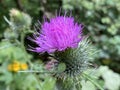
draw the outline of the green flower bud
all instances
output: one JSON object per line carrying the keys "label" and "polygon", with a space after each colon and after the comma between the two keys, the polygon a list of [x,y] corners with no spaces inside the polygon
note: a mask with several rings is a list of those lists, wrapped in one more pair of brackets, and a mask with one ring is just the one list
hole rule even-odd
{"label": "green flower bud", "polygon": [[20,30],[26,27],[30,27],[31,23],[31,21],[32,21],[30,16],[27,14],[16,9],[11,9],[10,12],[10,21],[11,21],[13,25],[13,29],[14,28],[18,30]]}

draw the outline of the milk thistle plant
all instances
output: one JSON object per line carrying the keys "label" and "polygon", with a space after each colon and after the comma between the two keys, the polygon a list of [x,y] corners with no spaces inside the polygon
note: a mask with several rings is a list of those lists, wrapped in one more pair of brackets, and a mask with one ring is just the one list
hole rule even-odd
{"label": "milk thistle plant", "polygon": [[94,52],[94,51],[89,42],[88,38],[85,37],[82,32],[83,30],[83,25],[76,22],[72,16],[66,16],[66,14],[64,15],[57,15],[56,17],[52,18],[48,21],[47,20],[42,23],[44,24],[41,24],[41,27],[37,33],[37,34],[32,35],[35,37],[33,38],[28,38],[32,41],[35,42],[38,46],[34,48],[32,47],[29,48],[30,51],[36,52],[41,54],[47,52],[48,54],[52,54],[55,59],[59,62],[58,67],[60,63],[63,63],[61,67],[61,68],[65,68],[60,72],[56,72],[55,75],[57,78],[57,82],[56,87],[57,85],[58,90],[81,90],[81,86],[79,82],[80,82],[81,78],[82,75],[85,70],[88,69],[89,63],[89,61],[93,59],[92,56]]}

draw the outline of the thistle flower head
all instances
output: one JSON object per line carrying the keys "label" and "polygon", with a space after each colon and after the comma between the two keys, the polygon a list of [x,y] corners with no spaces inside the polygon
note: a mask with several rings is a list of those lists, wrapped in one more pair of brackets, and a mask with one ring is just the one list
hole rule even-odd
{"label": "thistle flower head", "polygon": [[39,33],[39,35],[35,35],[35,38],[34,39],[30,39],[38,45],[38,47],[32,49],[32,51],[40,53],[49,52],[47,53],[52,53],[56,51],[63,51],[67,49],[68,48],[75,48],[77,47],[79,42],[81,41],[82,37],[82,24],[79,24],[75,22],[73,17],[63,16],[59,16],[52,18],[48,21],[46,21],[41,25],[41,29]]}
{"label": "thistle flower head", "polygon": [[[34,35],[34,39],[30,38],[30,39],[38,45],[36,48],[31,48],[30,50],[35,52],[42,53],[46,52],[50,53],[54,53],[54,55],[53,55],[59,62],[58,68],[56,70],[58,69],[58,72],[55,73],[55,76],[59,79],[57,84],[58,90],[79,90],[81,89],[77,89],[78,87],[80,88],[80,86],[78,84],[76,87],[75,83],[80,80],[81,76],[84,70],[85,71],[88,67],[88,62],[93,59],[92,56],[94,51],[93,50],[90,43],[89,42],[87,38],[83,38],[82,35],[82,28],[83,30],[82,24],[78,24],[77,21],[76,23],[73,17],[63,16],[59,16],[52,18],[49,21],[45,21],[41,26],[40,32],[39,33]],[[60,63],[63,63],[65,67],[64,69],[60,71],[59,69]],[[52,67],[49,67],[51,63],[50,63],[47,65],[48,69]],[[59,88],[59,84],[60,86],[61,87],[63,84],[63,88]],[[65,82],[59,82],[61,81],[67,81]],[[75,87],[73,88],[70,87]]]}

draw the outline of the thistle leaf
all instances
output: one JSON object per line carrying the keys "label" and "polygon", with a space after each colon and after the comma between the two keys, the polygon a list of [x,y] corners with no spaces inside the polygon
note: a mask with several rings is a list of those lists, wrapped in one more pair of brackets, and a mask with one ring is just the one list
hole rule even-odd
{"label": "thistle leaf", "polygon": [[83,76],[84,77],[94,84],[96,86],[101,90],[104,90],[104,88],[98,84],[96,80],[90,76],[85,73],[82,74]]}

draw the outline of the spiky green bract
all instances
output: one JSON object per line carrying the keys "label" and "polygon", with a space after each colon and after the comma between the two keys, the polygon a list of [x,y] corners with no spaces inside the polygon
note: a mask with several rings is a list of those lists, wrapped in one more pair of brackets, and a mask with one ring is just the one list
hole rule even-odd
{"label": "spiky green bract", "polygon": [[[64,85],[65,84],[65,85],[67,88],[65,89],[58,89],[61,90],[80,90],[80,88],[77,88],[76,87],[81,86],[79,85],[75,85],[76,83],[80,81],[80,79],[82,72],[86,70],[87,69],[89,65],[89,60],[90,62],[93,58],[92,59],[94,52],[94,50],[89,42],[88,38],[84,38],[79,44],[77,48],[74,49],[70,49],[70,48],[62,52],[56,52],[55,55],[58,59],[61,62],[65,63],[66,67],[65,71],[61,73],[57,74],[57,77],[62,79],[59,80],[63,80],[63,83],[62,82],[64,88]],[[76,88],[77,89],[67,89],[70,85],[71,86]],[[68,82],[66,83],[65,83],[64,82]]]}
{"label": "spiky green bract", "polygon": [[58,90],[81,90],[81,86],[80,83],[81,77],[79,76],[77,77],[72,78],[74,77],[68,77],[64,79],[65,78],[58,78],[56,84]]}
{"label": "spiky green bract", "polygon": [[65,63],[66,67],[66,71],[65,69],[64,74],[66,74],[68,76],[72,77],[80,75],[82,72],[88,68],[88,62],[92,60],[93,59],[92,56],[94,52],[93,48],[91,46],[91,44],[90,44],[88,39],[86,38],[82,40],[79,44],[77,48],[73,49],[68,49],[62,52],[56,52],[55,55],[57,57],[59,61]]}

